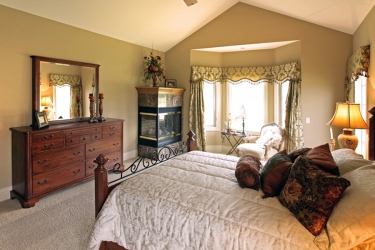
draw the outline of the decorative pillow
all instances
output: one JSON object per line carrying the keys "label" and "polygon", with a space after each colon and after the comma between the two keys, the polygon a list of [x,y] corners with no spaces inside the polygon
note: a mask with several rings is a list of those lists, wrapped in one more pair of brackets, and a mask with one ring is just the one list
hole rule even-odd
{"label": "decorative pillow", "polygon": [[350,186],[350,182],[344,178],[333,175],[320,169],[314,161],[304,156],[299,156],[291,168],[290,174],[280,194],[279,199],[280,203],[289,209],[296,217],[306,229],[307,229],[315,236],[321,233],[327,222],[333,208],[337,204],[346,188]]}
{"label": "decorative pillow", "polygon": [[340,175],[339,169],[332,156],[331,152],[329,148],[329,144],[328,143],[312,148],[306,155],[306,156],[314,161],[319,167],[325,171],[338,176]]}
{"label": "decorative pillow", "polygon": [[363,156],[350,149],[339,149],[331,152],[333,158],[339,169],[340,175],[342,175],[349,172],[354,170],[362,166],[371,164],[375,164],[375,162],[369,160],[363,159]]}
{"label": "decorative pillow", "polygon": [[300,148],[302,149],[298,149],[293,151],[288,154],[292,162],[294,162],[298,157],[298,156],[302,155],[306,155],[311,149],[312,148]]}
{"label": "decorative pillow", "polygon": [[290,167],[292,163],[288,155],[285,154],[281,151],[270,158],[265,164],[260,175],[261,185],[262,183],[262,189],[264,193],[263,198],[278,196],[280,193],[289,175]]}
{"label": "decorative pillow", "polygon": [[241,188],[249,188],[257,190],[259,190],[260,186],[260,178],[259,169],[260,171],[262,165],[258,157],[253,155],[248,154],[243,156],[239,159],[239,160],[236,167],[235,174],[236,177],[239,184]]}

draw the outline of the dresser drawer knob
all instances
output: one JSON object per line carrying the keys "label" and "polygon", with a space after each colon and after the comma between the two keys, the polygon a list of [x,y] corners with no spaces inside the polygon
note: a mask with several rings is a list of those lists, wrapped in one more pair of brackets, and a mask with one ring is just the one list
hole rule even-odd
{"label": "dresser drawer knob", "polygon": [[80,173],[81,169],[78,169],[76,172],[74,169],[73,173],[76,174]]}
{"label": "dresser drawer knob", "polygon": [[120,143],[113,143],[113,146],[116,146]]}
{"label": "dresser drawer knob", "polygon": [[93,165],[89,165],[88,168],[91,169],[95,168],[96,165],[94,163]]}
{"label": "dresser drawer knob", "polygon": [[74,152],[72,153],[76,156],[80,154],[82,152],[80,151],[76,152]]}
{"label": "dresser drawer knob", "polygon": [[53,135],[49,135],[51,136],[44,135],[44,139],[48,139],[46,140],[51,139],[55,136]]}
{"label": "dresser drawer knob", "polygon": [[120,158],[114,158],[113,161],[116,161]]}
{"label": "dresser drawer knob", "polygon": [[95,139],[99,138],[98,137],[98,135],[95,135]]}
{"label": "dresser drawer knob", "polygon": [[111,136],[112,136],[116,134],[117,133],[113,132],[108,134],[110,135]]}
{"label": "dresser drawer knob", "polygon": [[54,145],[54,143],[49,144],[51,145],[44,144],[44,148],[49,149],[53,147]]}
{"label": "dresser drawer knob", "polygon": [[110,126],[109,129],[111,129],[111,130],[115,129],[115,126]]}
{"label": "dresser drawer knob", "polygon": [[93,152],[97,149],[95,148],[91,148],[93,149],[89,149],[88,148],[89,152]]}
{"label": "dresser drawer knob", "polygon": [[72,139],[71,138],[69,142],[72,143],[75,141]]}
{"label": "dresser drawer knob", "polygon": [[38,160],[37,163],[39,164],[43,164],[47,162],[49,160],[47,159],[42,160],[44,161]]}
{"label": "dresser drawer knob", "polygon": [[87,140],[86,137],[83,137],[82,141],[83,139],[83,141]]}
{"label": "dresser drawer knob", "polygon": [[48,179],[46,179],[42,182],[38,181],[37,184],[42,185],[46,184],[48,181]]}

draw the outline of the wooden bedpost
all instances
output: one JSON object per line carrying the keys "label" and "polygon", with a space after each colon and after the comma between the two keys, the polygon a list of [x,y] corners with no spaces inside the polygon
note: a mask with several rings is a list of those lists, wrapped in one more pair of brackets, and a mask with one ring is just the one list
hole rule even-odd
{"label": "wooden bedpost", "polygon": [[195,133],[191,130],[186,134],[188,135],[187,144],[187,150],[188,152],[196,150],[195,149],[195,139],[193,138],[195,135]]}
{"label": "wooden bedpost", "polygon": [[93,161],[98,164],[97,168],[95,170],[95,216],[97,216],[103,205],[108,195],[108,176],[107,169],[104,165],[109,161],[107,157],[106,157],[102,154],[101,154]]}

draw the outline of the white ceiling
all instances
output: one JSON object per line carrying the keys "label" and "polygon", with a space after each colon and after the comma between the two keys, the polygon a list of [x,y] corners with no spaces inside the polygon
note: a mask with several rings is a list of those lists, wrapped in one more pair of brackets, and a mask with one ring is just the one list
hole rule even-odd
{"label": "white ceiling", "polygon": [[375,4],[375,0],[198,0],[197,4],[188,7],[183,0],[66,0],[0,0],[0,4],[6,6],[83,29],[128,42],[165,52],[235,4],[241,2],[310,22],[350,34],[354,33],[360,24]]}

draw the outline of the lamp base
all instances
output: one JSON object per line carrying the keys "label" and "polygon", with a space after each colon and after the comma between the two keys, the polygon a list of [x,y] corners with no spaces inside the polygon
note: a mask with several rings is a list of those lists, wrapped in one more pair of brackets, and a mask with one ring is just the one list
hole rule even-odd
{"label": "lamp base", "polygon": [[341,148],[345,148],[352,149],[354,152],[357,147],[358,143],[358,138],[353,134],[354,130],[352,129],[344,128],[343,131],[343,133],[338,136],[338,143],[340,147]]}

